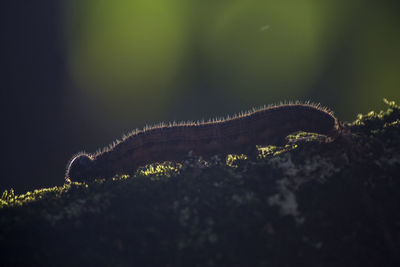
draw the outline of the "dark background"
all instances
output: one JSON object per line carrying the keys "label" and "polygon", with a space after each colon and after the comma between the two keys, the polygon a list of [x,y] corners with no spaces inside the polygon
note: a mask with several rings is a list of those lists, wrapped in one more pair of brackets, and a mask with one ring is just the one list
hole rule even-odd
{"label": "dark background", "polygon": [[400,26],[399,7],[396,1],[336,1],[332,3],[286,1],[283,5],[265,1],[213,1],[189,2],[181,0],[165,1],[130,1],[128,5],[123,1],[59,1],[10,1],[2,4],[1,32],[2,54],[1,115],[2,151],[0,191],[13,188],[18,192],[63,184],[65,166],[73,154],[83,150],[94,152],[130,130],[162,121],[194,120],[235,113],[256,106],[287,100],[311,100],[332,108],[341,120],[352,121],[359,112],[383,109],[382,97],[398,101],[400,80]]}

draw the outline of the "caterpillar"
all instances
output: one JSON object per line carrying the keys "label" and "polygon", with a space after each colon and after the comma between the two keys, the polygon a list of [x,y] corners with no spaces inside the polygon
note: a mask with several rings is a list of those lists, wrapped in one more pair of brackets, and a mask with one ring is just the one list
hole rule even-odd
{"label": "caterpillar", "polygon": [[340,130],[340,123],[330,110],[318,104],[296,102],[285,104],[265,106],[222,119],[213,119],[208,121],[161,124],[150,127],[146,127],[142,130],[135,130],[107,147],[93,154],[81,152],[72,157],[67,166],[66,177],[67,181],[86,181],[98,178],[109,178],[119,174],[132,174],[141,166],[152,163],[168,161],[182,161],[191,150],[194,155],[201,156],[206,159],[216,155],[225,156],[229,154],[254,154],[257,145],[284,145],[289,134],[300,131],[317,133],[333,137],[337,136]]}

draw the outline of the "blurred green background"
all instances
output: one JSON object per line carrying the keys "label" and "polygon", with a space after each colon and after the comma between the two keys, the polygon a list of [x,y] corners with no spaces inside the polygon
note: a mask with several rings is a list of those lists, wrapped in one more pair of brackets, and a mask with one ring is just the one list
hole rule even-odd
{"label": "blurred green background", "polygon": [[382,98],[398,99],[400,92],[400,53],[399,14],[396,9],[384,2],[348,1],[289,0],[281,1],[249,0],[224,1],[144,0],[135,1],[73,0],[66,3],[66,21],[68,48],[69,69],[80,94],[85,95],[94,106],[96,113],[102,120],[137,126],[150,121],[177,119],[195,119],[235,112],[255,106],[287,100],[311,100],[330,106],[343,120],[352,120],[357,113],[380,107]]}
{"label": "blurred green background", "polygon": [[[11,119],[4,124],[12,131],[6,133],[10,144],[5,148],[7,154],[0,189],[12,187],[22,190],[36,187],[62,184],[65,165],[72,154],[82,150],[93,152],[133,129],[162,121],[198,120],[235,113],[262,105],[288,100],[309,100],[320,103],[332,109],[342,121],[353,121],[358,113],[385,108],[381,98],[398,101],[400,97],[400,14],[398,1],[319,1],[315,0],[299,1],[233,0],[229,1],[139,0],[80,0],[58,1],[44,0],[29,4],[15,5],[7,13],[5,25],[9,26],[4,39],[10,50],[5,60],[10,80],[4,87],[9,89],[4,97],[9,100],[3,107]],[[22,161],[25,165],[16,172]]]}

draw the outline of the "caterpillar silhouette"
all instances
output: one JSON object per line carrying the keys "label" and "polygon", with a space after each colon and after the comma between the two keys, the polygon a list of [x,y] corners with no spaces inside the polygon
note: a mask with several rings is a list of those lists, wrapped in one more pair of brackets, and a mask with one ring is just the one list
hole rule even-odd
{"label": "caterpillar silhouette", "polygon": [[138,167],[157,162],[170,161],[181,161],[187,156],[189,151],[206,159],[214,155],[225,156],[229,154],[243,154],[254,155],[257,145],[285,145],[287,135],[299,131],[313,132],[333,137],[338,135],[340,128],[340,123],[331,111],[317,104],[297,102],[293,103],[267,106],[222,119],[216,119],[204,122],[194,122],[162,124],[150,127],[146,127],[142,130],[136,130],[116,141],[111,145],[95,153],[91,154],[82,152],[72,157],[67,166],[66,179],[72,181],[85,181],[100,178],[109,178],[119,174],[133,174]]}

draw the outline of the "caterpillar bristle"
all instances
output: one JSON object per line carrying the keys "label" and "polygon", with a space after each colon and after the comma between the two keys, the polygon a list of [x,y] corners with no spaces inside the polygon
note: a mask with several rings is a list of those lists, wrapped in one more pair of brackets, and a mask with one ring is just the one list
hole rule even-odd
{"label": "caterpillar bristle", "polygon": [[69,166],[75,157],[82,155],[86,155],[92,159],[102,156],[103,154],[112,152],[117,147],[126,142],[130,142],[130,140],[135,138],[136,135],[149,134],[153,131],[166,128],[181,127],[203,126],[216,125],[222,123],[248,117],[255,113],[265,111],[267,115],[269,110],[277,109],[294,106],[315,108],[317,112],[325,113],[336,121],[337,121],[332,110],[318,103],[313,102],[310,100],[303,101],[295,100],[285,100],[278,103],[279,104],[274,103],[258,107],[254,107],[248,110],[241,111],[232,115],[220,116],[213,117],[208,119],[180,121],[165,122],[161,122],[151,125],[146,125],[141,129],[135,129],[122,135],[121,138],[115,140],[109,145],[97,150],[94,154],[89,154],[83,151],[74,155],[67,165],[66,175],[67,175]]}

